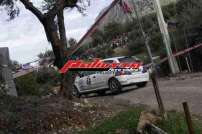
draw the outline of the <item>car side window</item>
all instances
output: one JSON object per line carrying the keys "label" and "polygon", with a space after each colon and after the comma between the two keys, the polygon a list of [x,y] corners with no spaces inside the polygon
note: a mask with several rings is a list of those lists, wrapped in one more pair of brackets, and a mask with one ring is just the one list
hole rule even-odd
{"label": "car side window", "polygon": [[114,60],[105,60],[107,61],[102,61],[105,63],[114,63]]}
{"label": "car side window", "polygon": [[82,71],[83,76],[87,76],[93,74],[97,73],[95,72],[97,71]]}
{"label": "car side window", "polygon": [[120,63],[134,62],[139,62],[141,61],[136,58],[130,57],[122,57],[124,58],[120,58],[118,59]]}

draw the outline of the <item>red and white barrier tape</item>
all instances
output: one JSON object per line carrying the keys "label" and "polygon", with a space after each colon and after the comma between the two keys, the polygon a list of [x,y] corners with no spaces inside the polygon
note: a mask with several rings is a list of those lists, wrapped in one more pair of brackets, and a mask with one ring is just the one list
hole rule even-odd
{"label": "red and white barrier tape", "polygon": [[[191,51],[202,46],[202,44],[197,44],[199,45],[196,45],[192,47],[185,49],[174,54],[172,56],[176,57],[182,55]],[[160,62],[157,63],[157,65],[161,64],[169,59],[167,58],[169,57],[164,57],[166,58],[161,59]],[[151,64],[147,64],[149,65],[145,65],[149,67],[150,65],[151,67]]]}

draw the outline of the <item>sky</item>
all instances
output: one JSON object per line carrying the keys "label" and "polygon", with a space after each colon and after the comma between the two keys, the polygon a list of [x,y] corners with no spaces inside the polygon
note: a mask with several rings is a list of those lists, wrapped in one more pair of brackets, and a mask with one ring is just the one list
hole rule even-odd
{"label": "sky", "polygon": [[[20,9],[20,12],[19,16],[14,19],[15,20],[8,21],[8,17],[5,11],[1,7],[0,10],[0,47],[9,47],[10,57],[12,60],[16,60],[20,62],[21,63],[25,63],[33,61],[39,58],[36,56],[41,52],[51,49],[51,45],[48,43],[43,27],[38,20],[32,13],[25,9],[23,5],[19,2],[17,4]],[[67,38],[73,37],[77,40],[79,40],[85,33],[95,21],[95,19],[101,10],[107,6],[113,1],[111,0],[91,0],[90,6],[88,8],[87,6],[86,15],[84,16],[77,11],[76,9],[72,9],[71,11],[67,10],[65,12],[65,23]],[[40,8],[42,3],[38,1],[40,0],[34,0],[33,2],[36,6]]]}

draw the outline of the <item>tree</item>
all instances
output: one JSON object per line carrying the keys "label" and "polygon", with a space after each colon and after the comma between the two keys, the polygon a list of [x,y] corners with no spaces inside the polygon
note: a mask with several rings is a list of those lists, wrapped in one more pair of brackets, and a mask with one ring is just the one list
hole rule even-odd
{"label": "tree", "polygon": [[107,40],[105,40],[103,31],[99,30],[95,30],[97,31],[92,35],[92,43],[93,47],[95,47],[99,45],[101,45]]}
{"label": "tree", "polygon": [[77,43],[76,39],[72,38],[70,38],[68,42],[69,42],[70,47],[74,47]]}
{"label": "tree", "polygon": [[9,65],[12,71],[16,72],[21,66],[21,65],[18,61],[12,60],[11,59],[10,65]]}
{"label": "tree", "polygon": [[47,57],[54,58],[54,54],[52,50],[48,50],[43,53],[38,54],[38,56],[40,59],[45,58],[49,58]]}
{"label": "tree", "polygon": [[193,27],[201,26],[202,24],[202,20],[200,19],[202,15],[202,1],[200,0],[182,0],[178,2],[176,6],[177,8],[178,20],[180,24],[181,28],[182,26],[186,27],[190,27],[188,28],[195,26]]}
{"label": "tree", "polygon": [[54,59],[55,59],[54,54],[52,50],[48,50],[43,53],[41,52],[42,53],[38,54],[38,58],[41,59],[39,61],[39,65],[42,66],[47,65],[53,63]]}
{"label": "tree", "polygon": [[119,23],[115,22],[112,22],[110,23],[104,27],[105,37],[105,38],[107,41],[111,41],[113,39],[117,37],[115,36],[122,34],[123,30],[123,26]]}
{"label": "tree", "polygon": [[[85,0],[48,0],[44,0],[45,4],[45,6],[43,6],[43,11],[47,11],[44,13],[37,8],[30,0],[19,0],[25,7],[25,8],[31,12],[36,16],[43,26],[44,29],[48,40],[52,46],[53,51],[55,56],[55,60],[54,65],[60,68],[64,65],[66,57],[65,58],[65,53],[64,53],[67,48],[67,43],[65,26],[64,21],[64,10],[68,8],[77,8],[79,12],[84,13],[85,7]],[[0,4],[1,6],[5,6],[11,19],[15,18],[19,13],[20,12],[18,7],[16,7],[15,2],[18,0],[0,0]],[[62,89],[67,88],[69,88],[68,87],[67,83],[66,86],[62,85]],[[86,0],[88,2],[89,4],[89,0]],[[66,83],[68,82],[63,82]]]}
{"label": "tree", "polygon": [[[200,0],[180,0],[177,4],[176,6],[177,10],[177,21],[178,23],[177,38],[176,38],[178,45],[182,44],[183,49],[189,47],[193,46],[197,44],[202,43],[202,19],[201,21],[202,13],[202,1]],[[186,55],[189,57],[189,60],[193,67],[192,69],[195,71],[201,71],[202,62],[201,61],[202,51],[201,49],[197,49],[197,50],[191,52]],[[186,63],[184,67],[185,68],[187,69]]]}

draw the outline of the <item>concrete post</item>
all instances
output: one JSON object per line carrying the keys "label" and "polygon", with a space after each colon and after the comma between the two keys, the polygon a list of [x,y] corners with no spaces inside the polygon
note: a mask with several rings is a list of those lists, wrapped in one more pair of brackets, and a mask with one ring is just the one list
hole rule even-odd
{"label": "concrete post", "polygon": [[161,32],[163,37],[164,43],[166,47],[166,50],[167,54],[170,67],[172,74],[180,73],[179,72],[179,68],[176,60],[175,57],[172,56],[171,43],[170,37],[169,34],[167,27],[167,24],[165,22],[161,7],[159,0],[153,0],[155,10],[156,10],[158,21],[160,29]]}
{"label": "concrete post", "polygon": [[13,78],[11,69],[9,67],[10,58],[9,57],[9,49],[6,47],[2,47],[4,48],[0,48],[0,64],[1,72],[0,76],[1,74],[3,79],[4,80],[6,85],[8,86],[8,90],[7,94],[13,96],[17,96],[17,92]]}

